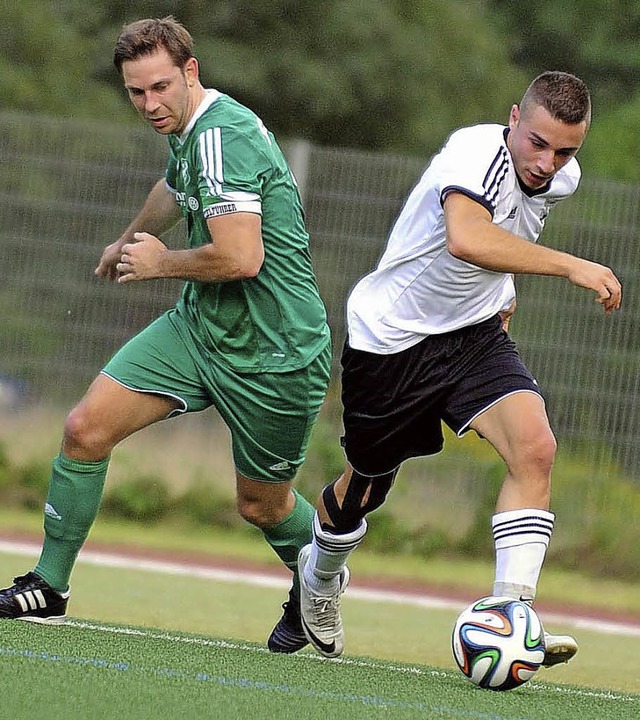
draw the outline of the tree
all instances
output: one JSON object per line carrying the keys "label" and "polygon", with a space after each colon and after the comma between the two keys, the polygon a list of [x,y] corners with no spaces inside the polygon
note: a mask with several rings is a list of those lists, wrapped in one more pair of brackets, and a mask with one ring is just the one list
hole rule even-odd
{"label": "tree", "polygon": [[118,106],[120,101],[112,88],[95,84],[86,75],[86,67],[91,67],[93,47],[90,41],[80,35],[74,27],[64,22],[55,5],[37,0],[11,1],[11,7],[4,6],[0,18],[0,105],[4,110],[13,109],[53,114],[63,114],[69,117],[97,115],[96,110],[103,116],[105,112]]}
{"label": "tree", "polygon": [[584,145],[580,152],[579,159],[586,173],[591,177],[599,177],[634,182],[640,182],[640,165],[638,161],[640,154],[640,93],[636,93],[628,102],[614,108],[611,112],[600,115],[596,112],[592,125]]}
{"label": "tree", "polygon": [[[3,57],[4,106],[58,114],[87,114],[103,118],[107,112],[122,111],[127,101],[112,63],[113,42],[124,23],[143,17],[173,14],[193,32],[205,83],[223,90],[256,110],[277,134],[305,138],[324,144],[429,154],[455,126],[471,122],[506,119],[509,107],[525,87],[523,77],[507,60],[508,47],[493,25],[483,2],[456,0],[378,0],[369,4],[358,0],[227,0],[181,0],[174,2],[159,0],[95,0],[90,14],[81,0],[60,0],[56,3],[12,0],[12,21],[4,23],[3,32],[12,34]],[[134,119],[134,112],[128,109],[122,117]]]}
{"label": "tree", "polygon": [[634,0],[539,0],[535,3],[519,3],[506,0],[489,0],[488,4],[499,20],[503,35],[509,38],[509,54],[512,61],[528,71],[536,74],[548,69],[571,71],[583,78],[590,85],[595,105],[607,111],[616,105],[627,100],[630,95],[640,90],[640,5]]}
{"label": "tree", "polygon": [[435,0],[431,3],[384,0],[369,4],[356,0],[327,0],[322,4],[309,0],[259,0],[251,2],[220,0],[208,4],[211,11],[192,24],[206,79],[256,109],[272,127],[282,133],[330,145],[425,152],[433,151],[456,125],[485,120],[506,119],[514,86],[517,94],[526,87],[521,75],[508,63],[506,45],[493,30],[481,3]]}

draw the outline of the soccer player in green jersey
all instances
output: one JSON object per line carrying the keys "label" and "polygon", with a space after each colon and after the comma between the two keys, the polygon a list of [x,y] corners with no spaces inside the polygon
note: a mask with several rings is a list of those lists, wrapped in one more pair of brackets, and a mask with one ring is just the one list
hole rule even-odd
{"label": "soccer player in green jersey", "polygon": [[[291,485],[304,456],[310,432],[324,398],[330,374],[330,333],[313,271],[298,189],[281,151],[271,133],[253,112],[219,91],[203,88],[190,34],[173,18],[139,20],[125,27],[117,40],[113,58],[133,105],[158,134],[167,136],[169,147],[166,175],[153,186],[142,208],[118,240],[105,248],[95,271],[97,276],[124,284],[160,278],[179,278],[185,281],[178,304],[126,343],[110,360],[66,419],[61,449],[53,464],[44,518],[45,538],[37,566],[0,593],[0,616],[46,623],[60,622],[65,618],[72,568],[98,512],[112,449],[122,440],[150,424],[178,414],[215,407],[230,430],[236,478],[237,504],[242,517],[262,530],[267,541],[295,576],[283,615],[267,642],[273,652],[294,652],[307,644],[300,622],[296,562],[299,550],[311,540],[313,508]],[[187,249],[169,249],[159,237],[183,217],[188,235]]]}

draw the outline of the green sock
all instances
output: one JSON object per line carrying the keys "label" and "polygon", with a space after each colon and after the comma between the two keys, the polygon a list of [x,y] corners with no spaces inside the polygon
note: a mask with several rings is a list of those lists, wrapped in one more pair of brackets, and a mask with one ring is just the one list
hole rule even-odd
{"label": "green sock", "polygon": [[307,500],[294,489],[293,491],[296,498],[296,502],[293,511],[283,520],[277,524],[263,529],[264,537],[284,563],[294,574],[292,591],[295,596],[299,596],[299,582],[297,568],[297,560],[300,549],[312,541],[312,526],[315,509]]}
{"label": "green sock", "polygon": [[44,541],[40,557],[34,571],[55,589],[61,592],[66,591],[74,564],[78,554],[98,513],[110,458],[95,462],[77,461],[66,457],[61,453],[53,459],[51,476],[44,514]]}

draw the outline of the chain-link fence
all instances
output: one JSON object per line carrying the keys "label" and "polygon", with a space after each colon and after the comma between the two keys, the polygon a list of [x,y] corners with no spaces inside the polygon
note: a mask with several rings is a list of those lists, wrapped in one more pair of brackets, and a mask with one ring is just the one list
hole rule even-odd
{"label": "chain-link fence", "polygon": [[[97,280],[92,273],[104,246],[117,238],[164,169],[166,142],[145,127],[73,122],[13,114],[0,114],[0,154],[3,160],[0,189],[0,405],[19,401],[22,396],[32,402],[76,398],[110,355],[122,342],[173,303],[180,289],[177,282],[157,282],[119,286]],[[558,278],[518,277],[519,303],[511,328],[524,357],[545,392],[552,422],[559,439],[592,455],[595,461],[612,459],[631,472],[640,463],[634,450],[640,439],[640,413],[637,402],[640,373],[640,334],[637,330],[639,247],[636,238],[640,209],[640,188],[585,177],[576,196],[553,210],[542,238],[544,243],[612,266],[624,282],[624,310],[607,319],[592,294]],[[389,229],[407,193],[428,159],[314,147],[298,142],[284,145],[303,191],[314,262],[334,335],[335,375],[344,334],[344,303],[350,288],[359,277],[373,267],[382,250]],[[178,226],[167,239],[171,245],[182,245],[184,229]]]}

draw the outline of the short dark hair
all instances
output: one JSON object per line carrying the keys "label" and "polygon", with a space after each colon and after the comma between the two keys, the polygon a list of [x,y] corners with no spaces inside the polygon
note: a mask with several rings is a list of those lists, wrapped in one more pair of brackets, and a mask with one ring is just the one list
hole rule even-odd
{"label": "short dark hair", "polygon": [[520,108],[524,113],[532,105],[542,106],[555,118],[567,124],[578,124],[585,121],[590,125],[591,115],[591,103],[589,90],[584,82],[576,76],[566,72],[556,71],[546,71],[535,78],[528,87],[520,103]]}
{"label": "short dark hair", "polygon": [[142,19],[124,26],[116,42],[113,60],[116,68],[121,75],[123,62],[151,54],[159,48],[165,49],[177,67],[183,68],[186,63],[193,55],[193,40],[186,28],[171,15],[160,19]]}

